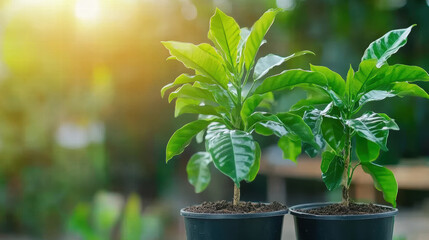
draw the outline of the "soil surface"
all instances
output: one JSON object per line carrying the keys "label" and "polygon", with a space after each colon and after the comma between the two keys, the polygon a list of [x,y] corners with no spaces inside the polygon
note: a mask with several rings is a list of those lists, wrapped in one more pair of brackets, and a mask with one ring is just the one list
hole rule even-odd
{"label": "soil surface", "polygon": [[240,202],[237,206],[233,206],[232,202],[224,201],[210,202],[203,202],[202,204],[189,207],[184,210],[196,213],[216,213],[225,214],[248,213],[258,213],[278,211],[287,209],[287,207],[279,202],[275,202],[268,204],[262,203],[244,202]]}
{"label": "soil surface", "polygon": [[387,212],[391,211],[391,209],[385,207],[377,206],[371,203],[369,204],[364,204],[350,203],[348,207],[339,203],[338,204],[334,204],[326,206],[319,208],[304,210],[299,210],[297,211],[318,215],[358,215],[371,214]]}

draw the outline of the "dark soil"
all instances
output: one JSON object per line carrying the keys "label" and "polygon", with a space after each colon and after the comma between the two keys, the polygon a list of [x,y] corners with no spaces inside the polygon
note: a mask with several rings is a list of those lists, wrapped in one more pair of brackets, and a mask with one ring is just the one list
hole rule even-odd
{"label": "dark soil", "polygon": [[224,201],[210,202],[203,202],[202,204],[189,207],[184,210],[196,213],[216,213],[225,214],[248,213],[258,213],[278,211],[287,209],[287,207],[279,202],[275,202],[268,204],[260,203],[244,202],[240,202],[237,206],[233,206],[232,202]]}
{"label": "dark soil", "polygon": [[387,212],[391,211],[390,209],[385,207],[377,206],[371,203],[369,204],[364,204],[350,203],[348,207],[342,204],[338,203],[339,204],[334,204],[326,206],[319,208],[304,210],[298,210],[301,212],[313,214],[318,215],[358,215],[371,214]]}

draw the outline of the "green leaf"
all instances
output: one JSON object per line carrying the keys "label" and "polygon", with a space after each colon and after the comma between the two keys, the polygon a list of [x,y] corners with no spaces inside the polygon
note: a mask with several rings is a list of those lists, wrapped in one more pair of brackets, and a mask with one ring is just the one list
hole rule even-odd
{"label": "green leaf", "polygon": [[260,112],[253,112],[247,119],[247,124],[246,129],[250,130],[249,131],[255,128],[255,124],[259,123],[260,122],[265,122],[270,121],[277,122],[282,124],[282,123],[276,115],[268,114],[270,113]]}
{"label": "green leaf", "polygon": [[190,143],[193,137],[208,126],[212,122],[216,120],[212,119],[210,120],[197,120],[189,123],[185,125],[181,128],[176,131],[172,136],[169,141],[166,148],[166,163],[173,157],[182,153],[184,150]]}
{"label": "green leaf", "polygon": [[234,68],[236,64],[238,44],[239,44],[241,38],[240,35],[240,27],[232,17],[228,16],[217,8],[215,14],[211,17],[210,22],[209,38],[215,45],[219,46],[222,51],[225,61],[230,63],[230,65]]}
{"label": "green leaf", "polygon": [[303,83],[310,83],[322,86],[326,86],[327,82],[325,76],[317,72],[308,71],[299,69],[294,69],[292,70],[287,70],[277,75],[272,76],[265,79],[260,86],[256,88],[255,93],[260,94],[277,90],[293,87]]}
{"label": "green leaf", "polygon": [[321,125],[323,120],[321,111],[318,109],[311,109],[313,110],[306,111],[304,112],[303,117],[304,122],[309,126],[313,133],[315,142],[317,143],[317,147],[315,147],[309,144],[305,143],[304,143],[302,147],[307,154],[311,157],[315,157],[319,152],[319,150],[323,149],[325,145],[322,134],[321,133]]}
{"label": "green leaf", "polygon": [[299,155],[300,155],[301,151],[301,141],[299,140],[296,141],[290,138],[286,135],[284,135],[279,139],[278,144],[279,148],[282,150],[284,159],[288,159],[296,163],[296,160]]}
{"label": "green leaf", "polygon": [[239,73],[240,75],[243,70],[244,66],[244,53],[243,55],[245,44],[251,32],[248,28],[245,27],[240,29],[240,34],[241,38],[238,47],[238,54],[237,61],[239,61]]}
{"label": "green leaf", "polygon": [[424,81],[429,81],[429,76],[426,71],[419,67],[415,66],[410,66],[397,64],[392,66],[384,65],[377,69],[376,60],[366,60],[360,63],[359,68],[355,75],[351,91],[356,95],[360,94],[364,94],[372,90],[381,90],[390,91],[391,89],[387,88],[393,83],[403,82]]}
{"label": "green leaf", "polygon": [[321,165],[322,175],[322,179],[326,186],[329,191],[331,191],[337,188],[341,183],[344,170],[344,163],[343,159],[339,156],[335,155],[335,153],[327,151],[325,151],[322,155],[322,161]]}
{"label": "green leaf", "polygon": [[281,10],[277,9],[270,9],[263,14],[255,23],[252,27],[250,34],[247,39],[243,53],[245,66],[247,71],[251,71],[250,70],[254,64],[254,60],[265,36],[271,26],[272,25],[277,14]]}
{"label": "green leaf", "polygon": [[382,150],[386,151],[388,150],[386,145],[389,132],[390,129],[395,130],[399,130],[399,128],[396,124],[393,119],[389,118],[387,115],[370,112],[364,114],[360,117],[355,119],[346,120],[346,124],[357,132],[358,135],[371,141],[378,144]]}
{"label": "green leaf", "polygon": [[211,156],[215,166],[220,171],[227,176],[231,178],[238,187],[240,186],[240,182],[243,180],[249,179],[249,175],[252,169],[252,167],[255,161],[255,157],[256,145],[251,135],[247,132],[235,130],[226,131],[220,132],[213,137],[210,141],[206,141],[206,147]]}
{"label": "green leaf", "polygon": [[133,193],[128,199],[124,210],[124,214],[123,219],[120,230],[121,232],[121,240],[137,240],[141,239],[142,232],[141,203],[140,199],[137,194]]}
{"label": "green leaf", "polygon": [[380,148],[377,144],[366,139],[359,136],[359,135],[357,136],[356,137],[356,153],[361,163],[362,162],[370,162],[374,161],[378,158],[380,150]]}
{"label": "green leaf", "polygon": [[343,124],[338,119],[334,119],[329,117],[325,117],[321,125],[321,129],[323,134],[323,137],[328,144],[333,149],[338,153],[344,148],[345,140],[345,130]]}
{"label": "green leaf", "polygon": [[314,136],[315,141],[317,145],[313,146],[307,143],[303,143],[302,147],[307,154],[311,157],[315,157],[325,146],[325,141],[322,134],[321,130],[321,126],[324,118],[332,109],[333,105],[334,104],[330,103],[322,111],[318,109],[312,108],[309,109],[304,112],[303,117],[304,122],[310,127]]}
{"label": "green leaf", "polygon": [[194,99],[204,101],[214,101],[214,98],[211,92],[204,89],[193,86],[189,84],[184,84],[184,85],[177,89],[169,95],[169,102],[170,102],[176,98],[183,98]]}
{"label": "green leaf", "polygon": [[305,99],[300,100],[289,109],[293,110],[297,110],[303,107],[313,106],[313,107],[318,105],[331,103],[332,99],[321,89],[317,88],[309,88],[304,90],[307,92],[307,98]]}
{"label": "green leaf", "polygon": [[289,56],[285,57],[277,56],[279,55],[269,54],[260,58],[257,62],[254,69],[253,80],[256,81],[263,77],[266,74],[272,69],[277,66],[278,66],[291,59],[297,57],[307,54],[311,54],[316,55],[312,52],[307,50],[305,50],[293,54]]}
{"label": "green leaf", "polygon": [[259,145],[255,140],[255,161],[252,166],[248,175],[248,177],[246,180],[246,182],[252,182],[256,177],[258,173],[260,168],[261,150]]}
{"label": "green leaf", "polygon": [[209,183],[210,183],[211,177],[209,165],[212,161],[209,153],[205,152],[196,152],[190,159],[187,164],[186,170],[188,175],[188,180],[190,184],[194,186],[196,194],[205,190]]}
{"label": "green leaf", "polygon": [[228,131],[230,130],[223,124],[218,122],[213,122],[208,125],[206,134],[205,138],[206,142],[210,140],[217,134],[221,132]]}
{"label": "green leaf", "polygon": [[382,191],[384,199],[395,207],[396,207],[396,199],[398,191],[398,185],[394,176],[392,172],[388,169],[382,166],[369,162],[367,163],[362,163],[362,167],[365,172],[371,175],[374,181],[374,184],[377,190]]}
{"label": "green leaf", "polygon": [[[354,78],[355,78],[355,73],[351,65],[350,66],[350,67],[347,74],[346,81],[346,95],[348,99],[348,102],[351,102],[352,99],[354,99],[358,90],[357,88],[360,88],[359,82],[358,84]],[[355,86],[358,85],[359,85],[359,86]]]}
{"label": "green leaf", "polygon": [[164,97],[164,95],[167,90],[172,88],[176,86],[188,83],[192,83],[197,81],[200,82],[213,83],[213,81],[203,76],[199,75],[191,76],[187,74],[182,74],[176,78],[173,83],[170,83],[164,86],[161,90],[161,97]]}
{"label": "green leaf", "polygon": [[179,98],[176,100],[175,111],[175,117],[177,117],[181,115],[186,113],[197,114],[209,115],[218,116],[222,116],[217,112],[217,108],[213,106],[209,105],[201,105],[199,100],[183,98]]}
{"label": "green leaf", "polygon": [[[429,76],[427,72],[423,69],[419,67],[415,66],[410,66],[398,64],[391,66],[386,66],[386,71],[381,71],[384,66],[378,70],[376,70],[376,76],[372,78],[367,80],[366,85],[366,91],[377,89],[386,85],[396,82],[404,82],[425,81],[429,81]],[[369,65],[373,64],[373,62],[369,62]]]}
{"label": "green leaf", "polygon": [[264,96],[265,95],[255,94],[245,100],[242,106],[242,108],[240,114],[241,118],[245,121],[255,110],[257,106],[261,103],[264,98]]}
{"label": "green leaf", "polygon": [[220,62],[223,63],[224,61],[222,57],[223,56],[220,56],[218,52],[212,45],[206,43],[202,43],[197,46],[202,50],[206,52],[216,59]]}
{"label": "green leaf", "polygon": [[226,90],[217,85],[214,84],[200,83],[200,88],[202,88],[209,91],[213,97],[216,103],[228,110],[228,111],[235,107],[233,100],[231,98],[228,93],[228,90]]}
{"label": "green leaf", "polygon": [[377,59],[377,67],[379,67],[385,63],[390,56],[394,54],[403,46],[407,43],[407,38],[412,29],[416,25],[413,25],[407,28],[394,30],[390,31],[384,35],[380,38],[371,43],[365,51],[361,61],[369,59]]}
{"label": "green leaf", "polygon": [[392,89],[392,93],[400,97],[409,96],[421,97],[429,99],[429,97],[428,93],[417,85],[415,84],[411,84],[407,82],[398,82],[393,84],[394,85],[388,88]]}
{"label": "green leaf", "polygon": [[190,43],[185,43],[173,41],[165,41],[161,43],[170,51],[170,54],[174,56],[180,61],[187,67],[195,70],[207,77],[212,79],[225,89],[227,88],[228,79],[225,77],[226,73],[223,64],[215,57],[210,53],[195,45]]}
{"label": "green leaf", "polygon": [[310,63],[310,69],[315,72],[318,72],[324,75],[327,81],[327,84],[329,88],[337,94],[340,98],[344,96],[345,92],[345,82],[343,78],[337,73],[324,66],[319,66],[311,65]]}
{"label": "green leaf", "polygon": [[373,101],[380,101],[385,99],[389,97],[393,97],[396,96],[396,95],[388,91],[376,90],[371,90],[363,95],[360,99],[359,101],[359,105],[362,106],[367,103]]}
{"label": "green leaf", "polygon": [[254,127],[256,132],[261,135],[268,136],[275,134],[276,136],[281,137],[287,134],[288,132],[285,128],[282,122],[273,121],[269,120],[271,121],[262,122],[258,122]]}
{"label": "green leaf", "polygon": [[280,113],[276,115],[283,123],[288,132],[292,133],[299,137],[302,141],[311,144],[314,148],[319,148],[319,147],[314,138],[314,136],[311,129],[304,121],[300,116],[290,113]]}

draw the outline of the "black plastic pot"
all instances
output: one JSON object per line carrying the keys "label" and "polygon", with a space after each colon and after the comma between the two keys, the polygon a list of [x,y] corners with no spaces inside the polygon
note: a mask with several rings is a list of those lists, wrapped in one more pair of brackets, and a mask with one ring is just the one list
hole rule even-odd
{"label": "black plastic pot", "polygon": [[[391,211],[377,214],[353,215],[317,215],[300,212],[299,210],[310,209],[322,207],[334,203],[315,203],[313,204],[307,204],[297,205],[290,208],[290,212],[294,217],[296,234],[297,240],[392,240],[394,223],[394,218],[398,211],[396,208],[391,208]],[[389,208],[391,207],[383,206]]]}
{"label": "black plastic pot", "polygon": [[216,214],[194,213],[186,211],[183,209],[179,212],[185,219],[185,223],[187,240],[280,240],[282,231],[283,219],[284,215],[289,211],[287,210],[263,213],[239,214]]}

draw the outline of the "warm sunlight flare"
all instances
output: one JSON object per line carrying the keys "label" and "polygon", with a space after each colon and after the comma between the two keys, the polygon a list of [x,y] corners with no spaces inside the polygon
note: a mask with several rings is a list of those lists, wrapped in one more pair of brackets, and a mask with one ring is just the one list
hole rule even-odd
{"label": "warm sunlight flare", "polygon": [[99,17],[100,11],[100,7],[99,0],[77,0],[75,6],[75,14],[76,18],[85,22],[90,22],[95,20]]}

